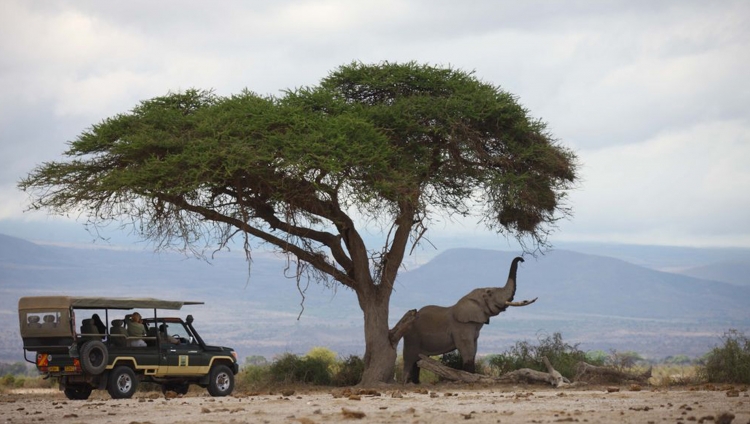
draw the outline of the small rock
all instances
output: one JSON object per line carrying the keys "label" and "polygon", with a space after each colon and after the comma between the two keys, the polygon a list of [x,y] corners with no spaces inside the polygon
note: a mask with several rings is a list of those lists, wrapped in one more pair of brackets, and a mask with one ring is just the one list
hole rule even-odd
{"label": "small rock", "polygon": [[346,408],[342,408],[342,414],[344,418],[351,419],[360,419],[364,418],[366,414],[364,412],[352,410]]}
{"label": "small rock", "polygon": [[726,392],[726,396],[729,397],[739,397],[739,391],[734,389]]}
{"label": "small rock", "polygon": [[611,387],[607,387],[606,390],[608,393],[619,392],[620,390],[620,388],[619,387],[609,386]]}
{"label": "small rock", "polygon": [[735,415],[729,412],[724,412],[716,417],[715,423],[718,424],[731,424],[733,420],[735,417]]}

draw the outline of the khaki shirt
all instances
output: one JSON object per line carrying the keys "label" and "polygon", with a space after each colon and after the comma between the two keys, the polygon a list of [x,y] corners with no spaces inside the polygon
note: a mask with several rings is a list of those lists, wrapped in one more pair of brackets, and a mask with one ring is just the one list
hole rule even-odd
{"label": "khaki shirt", "polygon": [[145,326],[143,324],[132,321],[127,321],[127,333],[128,337],[142,337],[146,336]]}

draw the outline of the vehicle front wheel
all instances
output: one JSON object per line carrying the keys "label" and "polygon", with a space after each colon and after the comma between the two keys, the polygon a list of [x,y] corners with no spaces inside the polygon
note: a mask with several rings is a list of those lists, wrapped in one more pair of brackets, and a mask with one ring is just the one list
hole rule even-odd
{"label": "vehicle front wheel", "polygon": [[64,393],[67,398],[71,400],[84,400],[88,399],[92,391],[92,386],[82,385],[80,386],[68,386],[64,388]]}
{"label": "vehicle front wheel", "polygon": [[211,369],[208,390],[209,394],[216,397],[229,395],[233,391],[234,383],[234,375],[228,367],[224,365],[216,365]]}
{"label": "vehicle front wheel", "polygon": [[117,366],[109,376],[108,387],[108,392],[113,399],[122,399],[131,398],[137,389],[138,381],[134,372],[129,366]]}

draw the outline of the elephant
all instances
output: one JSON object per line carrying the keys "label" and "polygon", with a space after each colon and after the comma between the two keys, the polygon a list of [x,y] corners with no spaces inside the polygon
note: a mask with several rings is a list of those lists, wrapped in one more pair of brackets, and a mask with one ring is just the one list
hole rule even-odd
{"label": "elephant", "polygon": [[530,301],[512,302],[516,289],[516,275],[518,263],[524,261],[520,256],[512,260],[506,285],[502,287],[476,288],[460,299],[455,305],[448,307],[429,305],[419,310],[416,318],[404,335],[403,358],[404,363],[403,374],[404,383],[410,382],[419,383],[419,368],[417,364],[420,354],[428,355],[439,355],[458,349],[463,361],[463,371],[474,372],[478,337],[482,326],[489,323],[489,318],[503,312],[510,306],[525,306],[534,302],[536,298]]}

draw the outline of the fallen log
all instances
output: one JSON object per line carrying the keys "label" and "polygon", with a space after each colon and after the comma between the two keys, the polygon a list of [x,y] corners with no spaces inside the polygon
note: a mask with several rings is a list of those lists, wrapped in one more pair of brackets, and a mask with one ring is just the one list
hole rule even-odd
{"label": "fallen log", "polygon": [[542,358],[545,365],[548,371],[550,378],[550,383],[555,387],[560,387],[566,384],[571,383],[557,371],[553,367],[549,361],[546,356],[542,357]]}
{"label": "fallen log", "polygon": [[612,367],[600,366],[596,366],[583,362],[579,362],[576,366],[576,372],[575,381],[583,381],[591,383],[611,383],[634,382],[646,384],[652,375],[652,367],[640,374],[623,371]]}
{"label": "fallen log", "polygon": [[424,355],[420,354],[420,359],[417,364],[422,369],[428,370],[443,378],[455,381],[459,381],[469,383],[488,383],[492,384],[505,383],[513,383],[550,384],[558,388],[558,379],[549,373],[542,372],[526,368],[510,372],[498,377],[487,376],[454,369]]}

